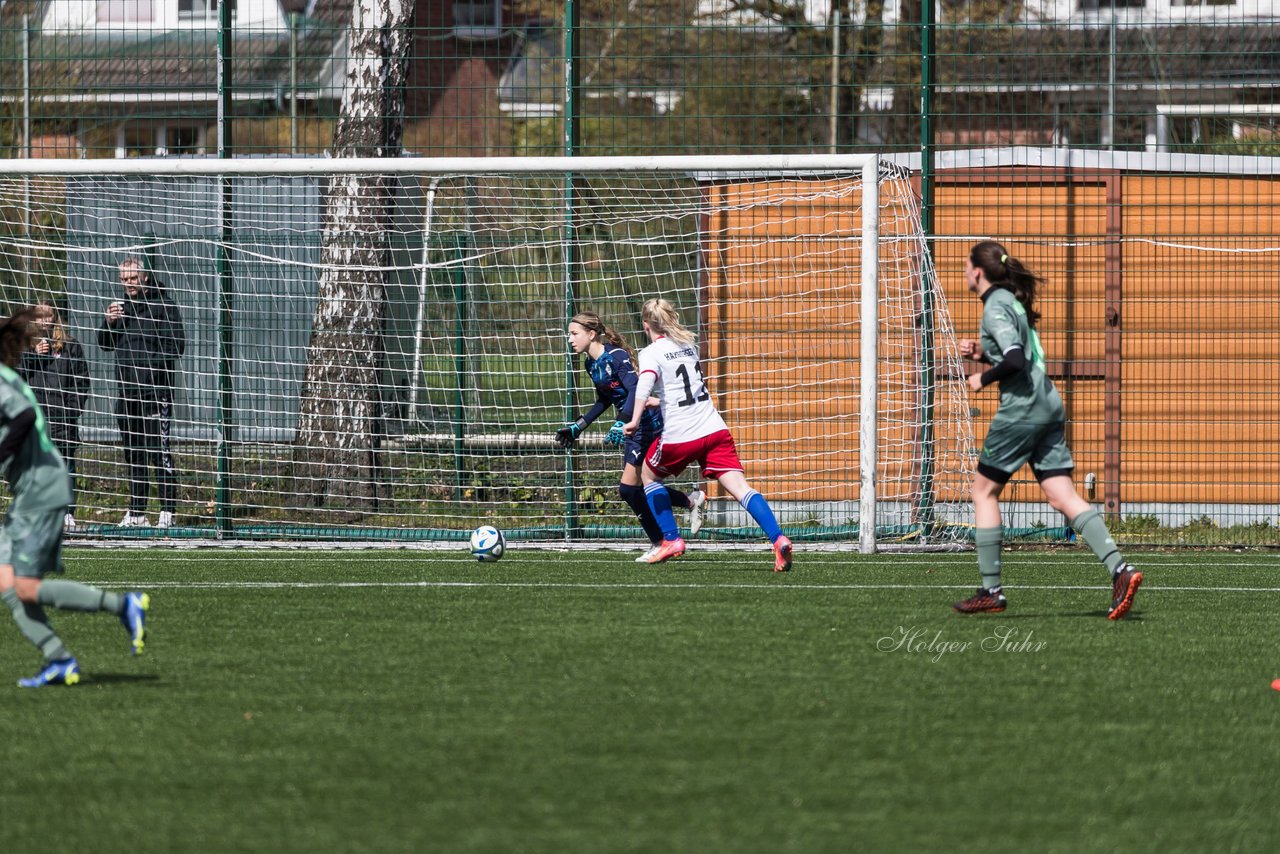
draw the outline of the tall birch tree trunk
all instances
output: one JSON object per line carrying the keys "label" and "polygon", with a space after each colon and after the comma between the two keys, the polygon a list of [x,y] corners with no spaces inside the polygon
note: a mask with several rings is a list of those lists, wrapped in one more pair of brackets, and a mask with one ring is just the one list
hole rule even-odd
{"label": "tall birch tree trunk", "polygon": [[[333,176],[325,192],[320,278],[303,389],[296,454],[302,500],[318,508],[329,502],[356,510],[371,507],[376,499],[375,454],[381,416],[379,388],[385,296],[384,270],[389,266],[389,232],[396,180],[376,175]],[[415,0],[353,0],[345,84],[331,157],[399,157],[404,127],[404,93]]]}

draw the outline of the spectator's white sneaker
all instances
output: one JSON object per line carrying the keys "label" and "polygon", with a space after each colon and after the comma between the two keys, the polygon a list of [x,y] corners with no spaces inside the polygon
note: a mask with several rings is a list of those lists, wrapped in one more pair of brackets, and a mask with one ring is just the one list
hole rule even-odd
{"label": "spectator's white sneaker", "polygon": [[646,552],[636,558],[634,562],[647,564],[652,556],[657,552],[660,547],[656,545],[651,547]]}
{"label": "spectator's white sneaker", "polygon": [[64,530],[69,531],[74,530],[77,525],[75,518],[71,513],[66,513],[64,516]]}
{"label": "spectator's white sneaker", "polygon": [[119,524],[120,527],[146,527],[150,524],[145,515],[126,512],[125,516]]}
{"label": "spectator's white sneaker", "polygon": [[706,500],[706,493],[701,490],[696,490],[688,494],[690,505],[687,511],[687,519],[688,529],[691,536],[696,535],[701,529],[703,522],[703,511]]}
{"label": "spectator's white sneaker", "polygon": [[156,527],[159,528],[169,528],[173,526],[173,513],[168,511],[162,511],[159,515]]}

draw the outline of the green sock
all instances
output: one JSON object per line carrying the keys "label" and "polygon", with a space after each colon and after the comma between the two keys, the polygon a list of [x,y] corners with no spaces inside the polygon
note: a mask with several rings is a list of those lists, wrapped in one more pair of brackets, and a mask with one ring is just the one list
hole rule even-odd
{"label": "green sock", "polygon": [[43,610],[39,604],[27,603],[20,600],[15,590],[11,589],[0,595],[11,611],[14,619],[23,635],[42,652],[46,661],[60,661],[71,657],[60,639],[49,623]]}
{"label": "green sock", "polygon": [[1100,514],[1096,509],[1091,508],[1070,521],[1070,525],[1084,540],[1098,558],[1106,567],[1113,577],[1123,563],[1123,559]]}
{"label": "green sock", "polygon": [[1001,587],[1001,577],[1000,560],[1002,541],[1002,526],[992,528],[976,528],[975,537],[979,567],[984,588],[990,590]]}
{"label": "green sock", "polygon": [[39,604],[51,606],[63,610],[90,612],[106,611],[118,615],[123,611],[123,598],[120,594],[108,593],[95,587],[72,581],[58,580],[48,580],[42,582],[37,596]]}

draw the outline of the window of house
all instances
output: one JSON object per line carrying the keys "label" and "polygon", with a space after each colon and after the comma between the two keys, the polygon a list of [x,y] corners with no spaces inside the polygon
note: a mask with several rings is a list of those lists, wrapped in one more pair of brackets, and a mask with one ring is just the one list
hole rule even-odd
{"label": "window of house", "polygon": [[155,127],[136,125],[129,125],[118,130],[116,156],[120,158],[143,157],[155,156],[157,152],[157,136]]}
{"label": "window of house", "polygon": [[204,142],[201,126],[193,125],[161,123],[157,124],[127,124],[117,128],[116,158],[194,155],[204,154]]}
{"label": "window of house", "polygon": [[454,37],[463,40],[482,40],[496,38],[502,36],[503,10],[503,0],[462,0],[453,3]]}
{"label": "window of house", "polygon": [[[178,0],[179,17],[186,19],[217,19],[219,0]],[[232,12],[236,10],[236,0],[226,0]]]}
{"label": "window of house", "polygon": [[1230,6],[1237,5],[1237,0],[1172,0],[1172,6],[1179,6],[1188,7],[1195,6]]}
{"label": "window of house", "polygon": [[101,23],[150,23],[155,21],[155,0],[98,0],[96,7],[96,22]]}
{"label": "window of house", "polygon": [[1080,0],[1080,9],[1087,10],[1133,8],[1147,8],[1147,0]]}
{"label": "window of house", "polygon": [[170,156],[198,154],[202,152],[199,129],[192,126],[166,126],[165,131],[165,154]]}

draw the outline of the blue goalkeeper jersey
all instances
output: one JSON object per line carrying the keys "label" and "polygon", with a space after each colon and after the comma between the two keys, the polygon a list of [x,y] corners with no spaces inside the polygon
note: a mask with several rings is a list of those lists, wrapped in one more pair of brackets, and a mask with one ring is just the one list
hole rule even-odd
{"label": "blue goalkeeper jersey", "polygon": [[[596,390],[597,401],[583,417],[590,424],[612,405],[617,411],[617,420],[630,421],[635,403],[634,398],[638,377],[630,356],[625,349],[606,343],[605,348],[598,359],[586,358],[585,367]],[[663,422],[659,409],[645,409],[640,421],[640,429],[651,435],[661,433]]]}

